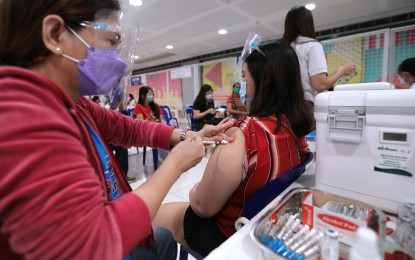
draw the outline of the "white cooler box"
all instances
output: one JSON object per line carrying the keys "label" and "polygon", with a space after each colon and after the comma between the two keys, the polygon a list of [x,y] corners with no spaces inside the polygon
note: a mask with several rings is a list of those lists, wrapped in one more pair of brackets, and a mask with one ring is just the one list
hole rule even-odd
{"label": "white cooler box", "polygon": [[325,191],[369,203],[391,213],[397,213],[397,209],[404,203],[415,199],[415,90],[371,90],[369,91],[341,91],[327,92],[317,95],[315,100],[316,138],[316,188]]}

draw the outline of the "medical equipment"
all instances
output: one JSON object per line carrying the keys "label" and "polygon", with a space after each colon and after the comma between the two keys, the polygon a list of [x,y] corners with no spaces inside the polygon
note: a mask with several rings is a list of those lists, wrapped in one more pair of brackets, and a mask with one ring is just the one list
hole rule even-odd
{"label": "medical equipment", "polygon": [[338,91],[319,93],[315,99],[315,112],[317,140],[316,147],[317,152],[316,161],[316,188],[328,192],[369,203],[387,212],[396,213],[400,205],[415,198],[415,90],[352,90],[350,91]]}

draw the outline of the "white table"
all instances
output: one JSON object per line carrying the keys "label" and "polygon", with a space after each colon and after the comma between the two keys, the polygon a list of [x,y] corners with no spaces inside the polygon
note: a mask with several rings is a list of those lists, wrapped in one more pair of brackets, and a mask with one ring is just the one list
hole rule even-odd
{"label": "white table", "polygon": [[278,203],[285,194],[292,189],[299,187],[314,188],[315,183],[314,166],[313,164],[296,182],[291,185],[282,193],[277,197],[253,218],[241,229],[232,236],[219,247],[210,253],[205,259],[211,260],[226,259],[233,259],[237,260],[246,259],[252,259],[259,260],[264,259],[261,248],[255,243],[251,237],[251,231],[255,228],[255,224],[261,216],[263,216],[267,211]]}

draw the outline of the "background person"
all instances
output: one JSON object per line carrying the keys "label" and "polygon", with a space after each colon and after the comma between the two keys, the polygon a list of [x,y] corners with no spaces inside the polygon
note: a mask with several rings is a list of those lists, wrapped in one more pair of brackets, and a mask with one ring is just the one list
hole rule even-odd
{"label": "background person", "polygon": [[[128,152],[128,148],[114,145],[110,145],[111,149],[125,176],[128,182],[131,183],[137,181],[136,177],[129,177],[128,174],[129,169]],[[111,98],[110,109],[114,110],[123,115],[129,116],[127,109],[125,107],[124,97],[125,91],[120,81],[116,87],[112,90],[111,94]]]}
{"label": "background person", "polygon": [[236,119],[242,116],[247,115],[247,110],[243,105],[241,102],[239,93],[240,91],[240,83],[234,83],[233,86],[232,90],[232,94],[228,97],[226,101],[227,111],[228,114],[231,119]]}
{"label": "background person", "polygon": [[132,95],[130,92],[129,97],[127,104],[128,107],[134,107],[136,106],[136,102],[134,97],[133,94]]}
{"label": "background person", "polygon": [[399,74],[400,80],[401,85],[396,85],[395,83],[395,87],[400,88],[404,88],[415,89],[415,58],[409,58],[402,61],[397,70],[398,74]]}
{"label": "background person", "polygon": [[298,60],[295,52],[287,43],[276,41],[259,45],[264,55],[255,50],[246,59],[243,69],[241,87],[246,86],[246,100],[251,100],[249,105],[250,109],[249,116],[233,121],[235,127],[228,129],[226,133],[235,138],[232,144],[220,145],[214,150],[209,160],[201,181],[193,187],[189,193],[190,204],[185,202],[163,204],[158,212],[153,225],[165,227],[172,231],[176,241],[191,248],[205,256],[236,232],[234,225],[249,200],[254,193],[268,182],[275,179],[302,162],[308,150],[305,136],[312,124],[312,116],[305,103]]}
{"label": "background person", "polygon": [[[58,0],[54,1],[2,0],[0,6],[0,90],[0,125],[8,125],[0,130],[0,155],[2,170],[0,209],[0,255],[5,259],[25,258],[32,259],[55,259],[59,258],[82,259],[120,259],[127,255],[134,256],[142,250],[136,245],[147,245],[145,252],[138,256],[144,259],[167,259],[175,256],[175,244],[165,231],[161,237],[155,229],[153,242],[151,222],[167,192],[182,173],[200,161],[204,154],[204,148],[200,136],[214,136],[229,125],[208,128],[199,133],[187,132],[164,125],[135,120],[98,106],[82,96],[107,94],[115,85],[127,66],[120,58],[115,50],[120,42],[118,29],[120,25],[119,17],[120,3],[115,0]],[[122,145],[127,147],[132,145],[168,148],[175,146],[162,166],[141,186],[132,192],[111,153],[108,144]],[[30,117],[12,124],[5,124],[12,119],[22,118],[29,113]],[[87,69],[81,65],[96,60],[102,61]],[[103,29],[100,24],[116,30]],[[94,77],[88,77],[90,72],[97,73]],[[223,134],[214,138],[225,138]]]}
{"label": "background person", "polygon": [[165,124],[165,121],[163,117],[163,113],[161,108],[154,100],[154,92],[151,87],[146,86],[142,86],[139,90],[139,98],[138,103],[135,107],[134,114],[138,119],[142,120],[146,120],[155,122]]}
{"label": "background person", "polygon": [[354,72],[356,68],[354,64],[346,64],[341,66],[334,72],[330,75],[328,75],[327,65],[322,44],[316,40],[313,17],[311,11],[302,6],[298,6],[290,9],[285,19],[284,32],[282,40],[291,45],[294,49],[298,57],[301,71],[301,77],[304,90],[304,94],[310,109],[314,110],[314,99],[317,94],[333,87],[336,82],[341,76],[350,74]]}
{"label": "background person", "polygon": [[193,104],[193,110],[195,122],[195,126],[197,130],[201,130],[206,124],[211,125],[216,125],[220,123],[223,118],[223,113],[219,113],[215,108],[213,97],[213,90],[211,86],[207,84],[202,85],[196,98]]}
{"label": "background person", "polygon": [[[146,120],[162,124],[166,124],[163,116],[163,112],[161,108],[154,100],[154,92],[151,87],[146,86],[142,86],[139,90],[139,97],[138,104],[136,104],[134,111],[135,117],[141,120]],[[162,149],[158,149],[158,154],[162,161],[167,157],[168,151]]]}
{"label": "background person", "polygon": [[101,101],[99,96],[95,95],[97,96],[93,96],[91,100],[93,102],[99,105],[100,105]]}

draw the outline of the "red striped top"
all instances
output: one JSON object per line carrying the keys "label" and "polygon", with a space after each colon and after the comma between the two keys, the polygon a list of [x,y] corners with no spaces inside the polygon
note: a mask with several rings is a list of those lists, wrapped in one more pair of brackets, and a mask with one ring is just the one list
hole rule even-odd
{"label": "red striped top", "polygon": [[[301,156],[296,146],[295,139],[289,130],[282,126],[278,133],[275,132],[277,128],[277,118],[274,116],[261,118],[249,117],[245,117],[235,121],[235,126],[237,126],[243,131],[245,138],[245,149],[246,155],[244,161],[244,167],[245,171],[243,180],[235,192],[217,215],[217,224],[222,233],[228,237],[236,232],[234,225],[235,221],[240,217],[243,210],[249,200],[254,193],[270,181],[274,179],[298,165],[301,161]],[[309,152],[305,137],[300,137],[301,149],[305,152]],[[290,128],[290,123],[283,114],[280,119]]]}

